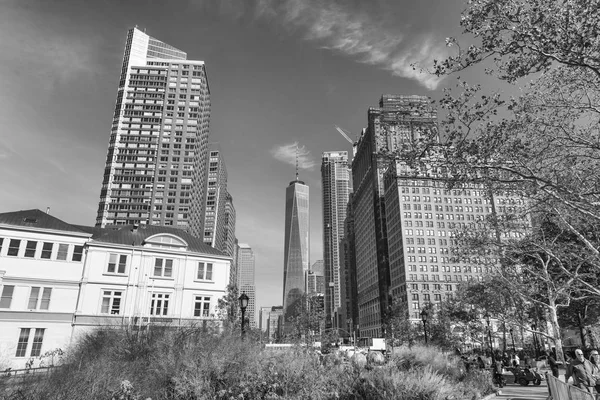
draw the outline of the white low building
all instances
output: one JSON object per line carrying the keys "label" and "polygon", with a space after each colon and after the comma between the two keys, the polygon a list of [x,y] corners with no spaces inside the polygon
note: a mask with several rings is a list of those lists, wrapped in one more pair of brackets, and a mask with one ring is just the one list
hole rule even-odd
{"label": "white low building", "polygon": [[182,325],[187,324],[205,325],[218,323],[218,300],[225,296],[230,272],[230,258],[196,238],[179,229],[149,225],[128,225],[116,229],[89,228],[93,235],[92,240],[86,244],[87,253],[81,286],[81,293],[74,319],[74,332],[79,333],[92,327],[125,324],[134,328],[144,327],[150,324]]}
{"label": "white low building", "polygon": [[0,214],[0,368],[24,368],[29,360],[33,360],[29,365],[38,366],[42,355],[55,349],[64,349],[68,344],[71,336],[73,315],[76,308],[81,278],[84,267],[84,254],[85,244],[92,235],[39,210],[27,210]]}
{"label": "white low building", "polygon": [[220,326],[218,311],[218,300],[225,296],[229,279],[231,258],[183,231],[173,228],[147,225],[112,228],[93,228],[69,224],[39,210],[0,213],[0,368],[23,368],[29,365],[35,367],[48,362],[43,355],[56,349],[63,349],[80,334],[99,327],[126,325],[133,329],[142,329],[152,324],[174,326],[195,324],[201,326]]}

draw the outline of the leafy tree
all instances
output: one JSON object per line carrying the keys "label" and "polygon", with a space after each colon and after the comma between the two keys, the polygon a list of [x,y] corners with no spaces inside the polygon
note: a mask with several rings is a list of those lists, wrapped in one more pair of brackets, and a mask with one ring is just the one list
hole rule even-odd
{"label": "leafy tree", "polygon": [[217,315],[223,322],[224,329],[229,332],[230,332],[236,329],[240,326],[239,315],[239,307],[238,302],[239,292],[236,285],[231,284],[227,286],[227,291],[226,295],[218,300],[217,311]]}
{"label": "leafy tree", "polygon": [[[501,281],[527,307],[539,308],[552,326],[550,334],[540,331],[535,333],[551,336],[562,359],[558,309],[569,307],[572,300],[591,301],[600,297],[600,288],[591,276],[600,274],[600,171],[600,37],[599,32],[600,2],[596,0],[470,0],[460,22],[467,40],[448,38],[447,43],[458,50],[455,55],[434,64],[434,72],[440,76],[480,66],[499,81],[485,88],[461,80],[457,93],[447,89],[439,104],[445,116],[441,123],[440,136],[433,130],[414,145],[407,162],[417,164],[425,154],[451,182],[449,186],[475,185],[487,193],[493,211],[486,220],[470,224],[458,239],[463,250],[463,256],[494,270]],[[490,86],[502,87],[518,96],[508,96],[499,90],[489,91]],[[521,325],[531,331],[525,313]],[[510,198],[520,200],[511,204]]]}
{"label": "leafy tree", "polygon": [[324,331],[324,326],[325,316],[324,311],[323,296],[304,294],[299,298],[288,308],[285,323],[285,331],[288,338],[293,340],[302,341],[308,345],[312,345],[317,337]]}
{"label": "leafy tree", "polygon": [[407,310],[397,299],[393,299],[386,314],[386,318],[384,322],[384,329],[386,341],[390,346],[394,347],[404,345],[411,347],[415,344],[416,340],[423,336],[422,328],[420,328],[413,322],[409,320]]}

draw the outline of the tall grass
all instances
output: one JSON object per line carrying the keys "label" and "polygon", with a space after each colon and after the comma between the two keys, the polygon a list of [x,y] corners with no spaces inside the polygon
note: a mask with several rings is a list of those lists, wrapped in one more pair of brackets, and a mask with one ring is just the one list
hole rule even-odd
{"label": "tall grass", "polygon": [[485,377],[466,375],[459,362],[430,348],[399,349],[387,364],[363,366],[339,360],[322,360],[315,354],[302,348],[294,348],[287,351],[271,351],[262,349],[260,345],[231,336],[212,333],[191,327],[175,329],[154,328],[142,334],[125,329],[99,330],[84,337],[65,354],[63,366],[36,383],[18,388],[14,387],[0,395],[7,399],[89,400],[94,399],[152,400],[265,399],[368,399],[443,400],[453,396],[458,400],[477,399],[493,389],[484,385]]}

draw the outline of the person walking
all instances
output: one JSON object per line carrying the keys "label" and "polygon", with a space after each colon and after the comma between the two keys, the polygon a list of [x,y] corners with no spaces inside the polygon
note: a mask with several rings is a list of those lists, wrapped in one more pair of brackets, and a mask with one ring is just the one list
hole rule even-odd
{"label": "person walking", "polygon": [[593,394],[597,379],[600,379],[600,376],[594,374],[594,365],[589,360],[585,359],[582,349],[575,349],[575,359],[570,362],[565,375],[565,382],[568,382],[569,378],[573,376],[573,384],[576,386]]}
{"label": "person walking", "polygon": [[592,350],[590,354],[590,361],[593,365],[594,367],[593,374],[594,374],[596,378],[596,382],[595,389],[597,394],[597,398],[600,398],[600,356],[598,350]]}
{"label": "person walking", "polygon": [[553,376],[557,378],[559,377],[559,365],[554,356],[550,351],[547,351],[546,353],[549,366],[551,370]]}

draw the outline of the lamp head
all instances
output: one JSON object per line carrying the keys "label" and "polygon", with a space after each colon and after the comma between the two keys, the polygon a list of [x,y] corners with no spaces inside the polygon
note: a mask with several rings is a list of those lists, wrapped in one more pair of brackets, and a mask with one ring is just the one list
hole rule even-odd
{"label": "lamp head", "polygon": [[423,322],[427,321],[428,313],[426,309],[423,309],[420,314],[421,318]]}
{"label": "lamp head", "polygon": [[247,308],[249,300],[249,297],[243,292],[238,299],[240,308],[243,310],[244,310]]}

